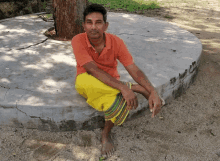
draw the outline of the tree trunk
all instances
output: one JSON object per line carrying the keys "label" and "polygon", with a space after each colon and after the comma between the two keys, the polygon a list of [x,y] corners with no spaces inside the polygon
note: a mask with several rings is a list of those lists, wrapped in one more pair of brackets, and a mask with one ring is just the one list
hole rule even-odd
{"label": "tree trunk", "polygon": [[37,0],[37,3],[39,12],[42,12],[41,0]]}
{"label": "tree trunk", "polygon": [[88,0],[53,0],[53,11],[54,25],[56,33],[56,37],[58,37],[58,39],[69,40],[70,40],[76,35],[83,32],[84,31],[83,28],[82,24],[83,20],[83,12],[86,7],[88,4]]}

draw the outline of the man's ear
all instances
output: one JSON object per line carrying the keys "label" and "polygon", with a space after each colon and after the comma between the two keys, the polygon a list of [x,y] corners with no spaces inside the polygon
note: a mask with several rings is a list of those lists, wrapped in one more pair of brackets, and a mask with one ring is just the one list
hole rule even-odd
{"label": "man's ear", "polygon": [[106,22],[105,27],[105,31],[106,31],[109,25],[109,22]]}
{"label": "man's ear", "polygon": [[84,30],[85,32],[85,23],[83,21],[82,24]]}

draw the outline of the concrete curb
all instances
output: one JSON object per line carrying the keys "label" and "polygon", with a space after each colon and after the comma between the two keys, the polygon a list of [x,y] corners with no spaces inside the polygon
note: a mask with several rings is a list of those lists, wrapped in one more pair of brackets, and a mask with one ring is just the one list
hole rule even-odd
{"label": "concrete curb", "polygon": [[[86,104],[86,100],[82,97],[78,95],[74,89],[75,67],[76,64],[70,42],[63,42],[47,39],[42,33],[52,26],[53,22],[44,22],[35,14],[33,14],[0,21],[0,39],[5,38],[3,42],[0,46],[1,51],[0,56],[1,69],[0,76],[0,125],[30,128],[36,128],[40,130],[61,131],[84,129],[92,129],[104,126],[104,121],[103,114],[94,110]],[[170,23],[143,16],[131,14],[116,13],[108,12],[108,19],[110,25],[107,32],[112,33],[122,38],[133,56],[136,63],[146,74],[152,83],[156,88],[164,100],[168,103],[183,93],[194,81],[198,70],[202,48],[201,42],[192,34]],[[148,108],[148,101],[142,96],[138,94],[139,104],[138,108],[130,113],[129,117],[138,112]],[[134,82],[120,63],[118,69],[121,76],[121,80]],[[17,39],[12,38],[16,35]]]}

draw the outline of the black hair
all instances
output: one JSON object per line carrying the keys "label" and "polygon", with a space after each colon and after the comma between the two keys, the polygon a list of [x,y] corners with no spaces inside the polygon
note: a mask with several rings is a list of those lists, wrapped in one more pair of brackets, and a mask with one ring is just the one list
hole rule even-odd
{"label": "black hair", "polygon": [[90,13],[97,12],[101,13],[103,15],[103,19],[106,24],[107,18],[107,11],[103,6],[99,4],[94,3],[89,5],[88,5],[84,11],[83,13],[84,17],[84,23],[86,19],[86,16],[90,14]]}

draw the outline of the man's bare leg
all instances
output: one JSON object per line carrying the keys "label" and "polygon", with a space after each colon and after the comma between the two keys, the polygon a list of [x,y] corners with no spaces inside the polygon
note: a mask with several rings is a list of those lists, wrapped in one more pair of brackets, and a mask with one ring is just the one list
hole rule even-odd
{"label": "man's bare leg", "polygon": [[114,125],[111,120],[107,121],[106,120],[104,128],[102,132],[102,149],[101,151],[102,155],[107,155],[105,156],[109,157],[113,154],[114,150],[114,146],[110,137],[109,134],[111,130]]}
{"label": "man's bare leg", "polygon": [[[104,128],[102,132],[102,152],[101,150],[102,155],[107,155],[105,156],[110,157],[114,151],[114,146],[109,136],[109,134],[111,130],[114,125],[115,124],[110,121],[106,121],[105,124]],[[147,99],[149,98],[149,94],[143,87],[138,84],[133,84],[131,88],[132,90],[133,91],[141,94]]]}

